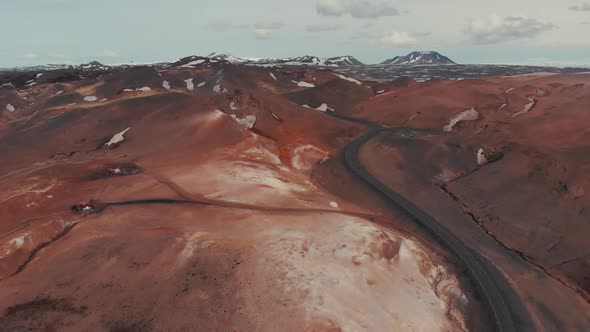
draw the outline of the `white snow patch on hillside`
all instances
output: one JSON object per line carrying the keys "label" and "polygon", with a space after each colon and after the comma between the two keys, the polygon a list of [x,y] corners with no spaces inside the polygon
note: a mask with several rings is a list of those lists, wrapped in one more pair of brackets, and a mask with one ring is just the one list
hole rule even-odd
{"label": "white snow patch on hillside", "polygon": [[481,148],[480,148],[477,153],[477,161],[478,165],[482,166],[483,165],[487,163],[488,161],[486,157],[483,149]]}
{"label": "white snow patch on hillside", "polygon": [[193,78],[188,79],[184,80],[184,81],[186,84],[187,89],[190,91],[192,91],[194,88]]}
{"label": "white snow patch on hillside", "polygon": [[348,77],[340,74],[333,74],[336,76],[344,80],[349,81],[358,85],[359,85],[363,84],[359,81],[353,78]]}
{"label": "white snow patch on hillside", "polygon": [[139,91],[144,92],[151,91],[151,88],[146,86],[145,87],[137,88],[133,89],[129,88],[124,89],[123,91],[126,92],[130,92]]}
{"label": "white snow patch on hillside", "polygon": [[13,112],[15,111],[15,107],[13,105],[9,104],[6,105],[6,110],[11,111],[9,112]]}
{"label": "white snow patch on hillside", "polygon": [[337,202],[333,201],[332,200],[329,204],[330,207],[334,208],[338,208],[339,206]]}
{"label": "white snow patch on hillside", "polygon": [[536,102],[534,98],[532,97],[528,97],[529,103],[524,105],[522,110],[516,113],[511,116],[513,118],[526,113],[530,111],[534,106]]}
{"label": "white snow patch on hillside", "polygon": [[104,98],[99,100],[101,102],[103,102],[108,100],[108,98]]}
{"label": "white snow patch on hillside", "polygon": [[291,81],[296,84],[298,85],[296,86],[303,87],[312,88],[316,86],[312,83],[308,83],[303,81],[297,82],[299,81]]}
{"label": "white snow patch on hillside", "polygon": [[452,131],[454,126],[459,122],[462,121],[470,121],[477,120],[479,116],[479,113],[475,110],[475,106],[473,108],[466,110],[455,115],[451,118],[449,124],[443,127],[444,132],[445,131]]}
{"label": "white snow patch on hillside", "polygon": [[276,82],[277,79],[275,75],[271,72],[269,72],[269,74]]}
{"label": "white snow patch on hillside", "polygon": [[164,80],[162,84],[163,87],[167,90],[171,89],[170,88],[170,85],[168,81]]}
{"label": "white snow patch on hillside", "polygon": [[202,82],[200,83],[196,86],[200,87],[204,86],[206,83],[207,82]]}
{"label": "white snow patch on hillside", "polygon": [[498,111],[500,111],[507,107],[507,104],[505,103],[501,105],[497,110]]}
{"label": "white snow patch on hillside", "polygon": [[230,109],[233,110],[234,110],[234,111],[239,109],[240,108],[236,106],[235,102],[232,101],[230,104]]}
{"label": "white snow patch on hillside", "polygon": [[377,94],[381,94],[385,92],[385,90],[381,90],[377,91]]}
{"label": "white snow patch on hillside", "polygon": [[508,93],[514,90],[514,88],[510,88],[506,90],[505,93]]}
{"label": "white snow patch on hillside", "polygon": [[65,92],[62,90],[61,90],[56,93],[55,94],[56,96],[61,94]]}
{"label": "white snow patch on hillside", "polygon": [[91,102],[93,102],[97,100],[97,97],[95,96],[85,96],[84,99],[84,101]]}
{"label": "white snow patch on hillside", "polygon": [[334,110],[334,109],[329,107],[326,103],[322,103],[321,105],[316,108],[316,110],[318,110],[322,112],[324,112],[328,111],[328,110],[333,112]]}
{"label": "white snow patch on hillside", "polygon": [[247,129],[252,129],[256,121],[256,116],[254,115],[248,115],[243,118],[239,118],[234,114],[231,115],[231,116],[236,122],[242,126]]}
{"label": "white snow patch on hillside", "polygon": [[202,63],[206,61],[202,59],[198,59],[200,60],[195,60],[188,63],[180,66],[180,67],[189,68],[194,68],[194,66]]}
{"label": "white snow patch on hillside", "polygon": [[109,142],[105,143],[105,146],[110,146],[114,144],[124,141],[124,137],[123,135],[131,128],[126,128],[126,129],[114,135]]}
{"label": "white snow patch on hillside", "polygon": [[311,108],[309,105],[305,104],[300,106],[306,108]]}

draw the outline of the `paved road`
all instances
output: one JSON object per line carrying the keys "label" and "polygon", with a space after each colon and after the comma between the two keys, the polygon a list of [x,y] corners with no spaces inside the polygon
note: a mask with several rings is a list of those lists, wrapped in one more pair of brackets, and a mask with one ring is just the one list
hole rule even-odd
{"label": "paved road", "polygon": [[362,165],[358,157],[359,150],[367,142],[383,131],[390,131],[401,136],[411,137],[415,135],[426,134],[446,135],[450,134],[436,130],[405,128],[384,128],[372,122],[331,113],[326,114],[340,119],[366,125],[369,129],[368,133],[356,139],[345,147],[344,152],[345,162],[348,168],[357,176],[367,183],[375,190],[387,198],[397,208],[403,211],[444,246],[448,250],[465,266],[472,280],[485,301],[495,323],[495,330],[504,332],[517,330],[507,302],[503,297],[498,285],[488,271],[494,267],[476,257],[473,252],[453,235],[440,223],[427,213],[407,199],[384,184],[370,174]]}

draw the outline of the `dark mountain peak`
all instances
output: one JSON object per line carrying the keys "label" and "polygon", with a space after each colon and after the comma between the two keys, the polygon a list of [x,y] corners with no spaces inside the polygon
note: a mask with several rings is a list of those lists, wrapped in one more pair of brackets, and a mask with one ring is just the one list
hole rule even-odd
{"label": "dark mountain peak", "polygon": [[404,65],[411,64],[456,64],[452,60],[445,56],[435,51],[415,51],[403,56],[396,56],[381,63],[383,64]]}

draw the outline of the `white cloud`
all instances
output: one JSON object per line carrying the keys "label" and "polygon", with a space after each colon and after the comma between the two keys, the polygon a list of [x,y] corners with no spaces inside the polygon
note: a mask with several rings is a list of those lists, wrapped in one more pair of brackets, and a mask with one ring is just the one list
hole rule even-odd
{"label": "white cloud", "polygon": [[355,18],[376,18],[390,16],[395,16],[399,15],[399,11],[388,3],[384,2],[374,3],[367,0],[318,0],[316,7],[316,11],[319,15],[326,16],[340,16],[349,15]]}
{"label": "white cloud", "polygon": [[493,15],[485,19],[477,19],[470,22],[466,31],[471,37],[476,44],[492,44],[519,39],[536,37],[544,32],[556,28],[553,24],[540,21],[534,18],[524,17],[502,17]]}
{"label": "white cloud", "polygon": [[404,47],[411,46],[415,45],[417,41],[410,33],[406,32],[393,32],[388,34],[381,37],[377,42],[378,45],[382,47]]}
{"label": "white cloud", "polygon": [[341,24],[310,24],[305,27],[305,31],[313,33],[322,32],[333,31],[342,29],[345,26]]}
{"label": "white cloud", "polygon": [[118,55],[117,53],[111,50],[103,50],[99,55],[99,56],[104,57],[117,57]]}
{"label": "white cloud", "polygon": [[39,57],[38,56],[38,55],[34,53],[25,53],[27,54],[23,54],[22,57],[27,59],[31,59]]}
{"label": "white cloud", "polygon": [[255,33],[256,39],[261,40],[265,40],[270,39],[272,38],[275,31],[281,29],[283,26],[283,24],[279,22],[272,22],[268,23],[259,23],[255,24]]}
{"label": "white cloud", "polygon": [[582,3],[582,4],[570,6],[569,9],[569,10],[576,11],[590,11],[590,3]]}
{"label": "white cloud", "polygon": [[263,29],[255,29],[255,31],[256,39],[260,40],[264,40],[271,39],[273,35],[273,31],[275,30]]}

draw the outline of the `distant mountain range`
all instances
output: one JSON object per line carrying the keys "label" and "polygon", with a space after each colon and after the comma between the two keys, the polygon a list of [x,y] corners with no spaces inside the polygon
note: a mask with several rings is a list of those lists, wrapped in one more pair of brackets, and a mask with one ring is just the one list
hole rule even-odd
{"label": "distant mountain range", "polygon": [[457,64],[447,57],[440,54],[440,53],[433,51],[424,51],[420,52],[414,51],[405,56],[397,56],[393,58],[387,60],[381,63],[385,65],[404,65],[427,64]]}
{"label": "distant mountain range", "polygon": [[[212,53],[207,56],[209,59],[223,60],[233,63],[237,63],[259,65],[305,65],[312,66],[343,67],[365,65],[352,56],[347,56],[324,58],[309,55],[298,57],[276,58],[263,58],[259,59],[247,58],[239,58],[227,53]],[[380,63],[383,65],[410,65],[441,64],[456,64],[451,59],[434,51],[415,51],[403,56],[397,56]]]}
{"label": "distant mountain range", "polygon": [[[341,68],[355,66],[361,66],[366,65],[354,57],[349,55],[336,57],[320,57],[307,55],[297,57],[275,58],[242,58],[226,53],[212,53],[206,56],[189,56],[172,63],[172,65],[177,66],[193,67],[201,63],[218,62],[224,62],[236,64],[243,64],[259,66],[311,66]],[[435,51],[430,51],[426,52],[413,52],[405,56],[397,56],[381,63],[380,65],[400,65],[455,64],[455,62]],[[108,70],[111,66],[102,64],[96,60],[89,63],[78,65],[66,65],[54,64],[10,69],[20,71],[41,71],[65,69],[74,69],[86,71],[101,71]],[[5,70],[9,69],[0,69],[0,71]]]}
{"label": "distant mountain range", "polygon": [[259,65],[302,65],[317,66],[338,67],[360,65],[364,64],[352,56],[347,55],[347,56],[324,58],[309,55],[297,57],[275,58],[241,58],[225,53],[212,53],[207,56],[207,58],[227,61],[231,63],[235,63]]}

